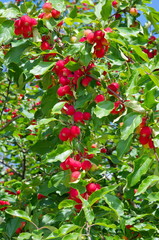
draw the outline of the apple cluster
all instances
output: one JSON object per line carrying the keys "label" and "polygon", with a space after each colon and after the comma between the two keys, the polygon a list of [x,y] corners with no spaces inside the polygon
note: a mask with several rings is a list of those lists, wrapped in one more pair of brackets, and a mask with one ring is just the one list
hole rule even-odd
{"label": "apple cluster", "polygon": [[[80,170],[81,171],[89,171],[93,166],[93,165],[88,159],[92,158],[95,155],[91,154],[87,154],[86,148],[84,154],[80,153],[75,155],[74,158],[70,157],[68,157],[65,161],[60,164],[61,169],[64,170],[70,170],[71,172],[70,182],[72,182],[76,181],[80,178],[81,174]],[[79,194],[77,189],[71,188],[69,192],[69,199],[71,199],[78,203],[78,204],[75,205],[75,207],[77,211],[81,210],[82,206],[82,202],[79,197]],[[90,183],[86,185],[86,192],[80,195],[85,199],[88,200],[89,196],[95,191],[99,190],[101,188],[100,184],[94,183]],[[83,159],[87,159],[88,160],[83,160]]]}
{"label": "apple cluster", "polygon": [[144,147],[149,148],[155,148],[154,145],[152,138],[152,128],[148,126],[146,126],[146,123],[147,119],[148,118],[144,117],[143,116],[141,124],[139,126],[136,131],[136,133],[140,134],[139,139],[139,141]]}
{"label": "apple cluster", "polygon": [[141,51],[145,52],[147,55],[149,59],[150,57],[150,59],[155,57],[157,54],[157,50],[158,49],[154,48],[156,44],[156,37],[155,36],[151,36],[148,40],[147,46]]}
{"label": "apple cluster", "polygon": [[[7,201],[0,200],[0,211],[3,211],[7,209],[7,205],[9,205],[11,204]],[[3,206],[5,207],[2,207]]]}
{"label": "apple cluster", "polygon": [[57,19],[60,17],[61,12],[53,8],[52,4],[48,2],[47,2],[43,4],[42,8],[44,12],[39,15],[38,18],[44,19],[48,19],[52,18]]}
{"label": "apple cluster", "polygon": [[94,32],[92,30],[88,29],[87,28],[84,32],[84,37],[80,39],[80,42],[82,42],[86,41],[91,44],[95,46],[94,47],[93,57],[100,58],[104,57],[105,53],[108,51],[109,47],[109,43],[106,39],[105,36],[105,32],[101,31],[103,30],[98,30]]}
{"label": "apple cluster", "polygon": [[25,227],[26,223],[27,222],[21,222],[21,223],[20,227],[16,229],[16,233],[19,234],[21,233],[23,228]]}
{"label": "apple cluster", "polygon": [[[79,193],[77,189],[71,188],[69,192],[69,199],[74,200],[77,204],[73,207],[75,207],[77,211],[80,211],[82,207],[82,202],[80,198],[79,197]],[[82,194],[80,194],[81,197],[87,200],[88,200],[89,196],[94,192],[100,189],[101,189],[101,188],[100,184],[96,183],[90,183],[86,185],[86,192],[85,192]]]}
{"label": "apple cluster", "polygon": [[14,28],[14,33],[17,35],[23,35],[24,38],[28,38],[33,36],[33,27],[37,25],[37,20],[33,18],[31,18],[27,15],[23,15],[20,19],[15,20],[14,24],[15,30]]}

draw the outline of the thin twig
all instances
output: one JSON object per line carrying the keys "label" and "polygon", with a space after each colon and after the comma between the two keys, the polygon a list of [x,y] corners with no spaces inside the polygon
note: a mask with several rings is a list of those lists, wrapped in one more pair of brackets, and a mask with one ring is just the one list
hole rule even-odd
{"label": "thin twig", "polygon": [[6,103],[8,99],[9,93],[11,82],[12,81],[8,79],[9,82],[7,87],[5,99],[3,107],[0,114],[1,122],[2,120],[2,118],[3,112],[6,107]]}
{"label": "thin twig", "polygon": [[[123,104],[125,102],[123,98],[111,89],[110,88],[106,86],[106,89],[110,91],[112,94],[113,92],[113,96],[114,94]],[[97,81],[100,81],[91,75],[86,75]]]}
{"label": "thin twig", "polygon": [[154,154],[156,158],[156,159],[159,163],[159,157],[157,153],[155,147],[154,149]]}
{"label": "thin twig", "polygon": [[17,175],[21,177],[23,176],[19,173],[11,166],[2,160],[0,160],[0,164],[1,164],[9,168]]}
{"label": "thin twig", "polygon": [[23,151],[23,155],[22,168],[22,179],[25,179],[26,167],[26,156],[24,152]]}
{"label": "thin twig", "polygon": [[8,122],[0,128],[0,131],[2,131],[14,121],[18,119],[19,118],[24,117],[21,115],[19,115],[13,118]]}

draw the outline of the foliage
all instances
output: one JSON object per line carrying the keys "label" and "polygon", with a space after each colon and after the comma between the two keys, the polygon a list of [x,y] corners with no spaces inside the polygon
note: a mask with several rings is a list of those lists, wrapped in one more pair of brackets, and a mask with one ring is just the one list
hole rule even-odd
{"label": "foliage", "polygon": [[[159,12],[148,6],[151,0],[123,0],[119,1],[105,0],[69,0],[48,0],[45,4],[41,1],[37,2],[17,0],[13,2],[0,3],[0,71],[0,114],[1,118],[0,161],[1,174],[0,179],[0,239],[5,240],[37,240],[51,239],[62,240],[79,240],[86,239],[91,240],[144,239],[151,240],[159,239],[159,213],[158,209],[159,193],[159,91],[159,42],[158,38],[159,24]],[[140,22],[139,15],[144,15],[146,20],[145,24]]]}

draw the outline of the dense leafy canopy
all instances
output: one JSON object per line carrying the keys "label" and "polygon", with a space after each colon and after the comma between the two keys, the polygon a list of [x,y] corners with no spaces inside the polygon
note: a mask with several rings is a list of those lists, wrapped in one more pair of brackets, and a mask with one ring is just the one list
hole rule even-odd
{"label": "dense leafy canopy", "polygon": [[[0,112],[1,122],[0,131],[1,135],[0,146],[0,239],[5,240],[37,240],[51,239],[62,240],[97,240],[140,239],[155,240],[159,239],[159,212],[158,208],[159,194],[159,56],[159,42],[158,38],[159,24],[159,12],[147,5],[152,0],[122,0],[118,1],[106,0],[75,0],[71,1],[61,0],[49,0],[45,2],[36,2],[18,0],[14,2],[0,3],[0,81]],[[140,22],[139,15],[145,15],[145,24]]]}

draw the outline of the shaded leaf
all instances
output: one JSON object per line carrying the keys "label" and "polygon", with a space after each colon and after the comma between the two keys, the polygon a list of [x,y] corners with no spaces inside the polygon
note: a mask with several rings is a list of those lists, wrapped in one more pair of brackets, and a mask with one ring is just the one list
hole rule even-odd
{"label": "shaded leaf", "polygon": [[105,116],[108,116],[111,111],[113,110],[114,106],[113,102],[108,101],[105,101],[98,103],[95,108],[94,110],[94,114],[99,118],[101,118]]}
{"label": "shaded leaf", "polygon": [[153,184],[159,181],[159,177],[155,175],[151,175],[153,176],[148,176],[147,178],[143,180],[138,189],[137,193],[134,195],[136,196],[141,194],[145,192],[147,189],[149,187]]}
{"label": "shaded leaf", "polygon": [[149,169],[150,165],[152,161],[152,159],[148,158],[150,157],[144,155],[139,158],[138,158],[134,161],[135,167],[134,166],[134,171],[127,176],[128,186],[129,187],[131,187],[137,184],[140,180],[143,175],[146,174],[146,173]]}

